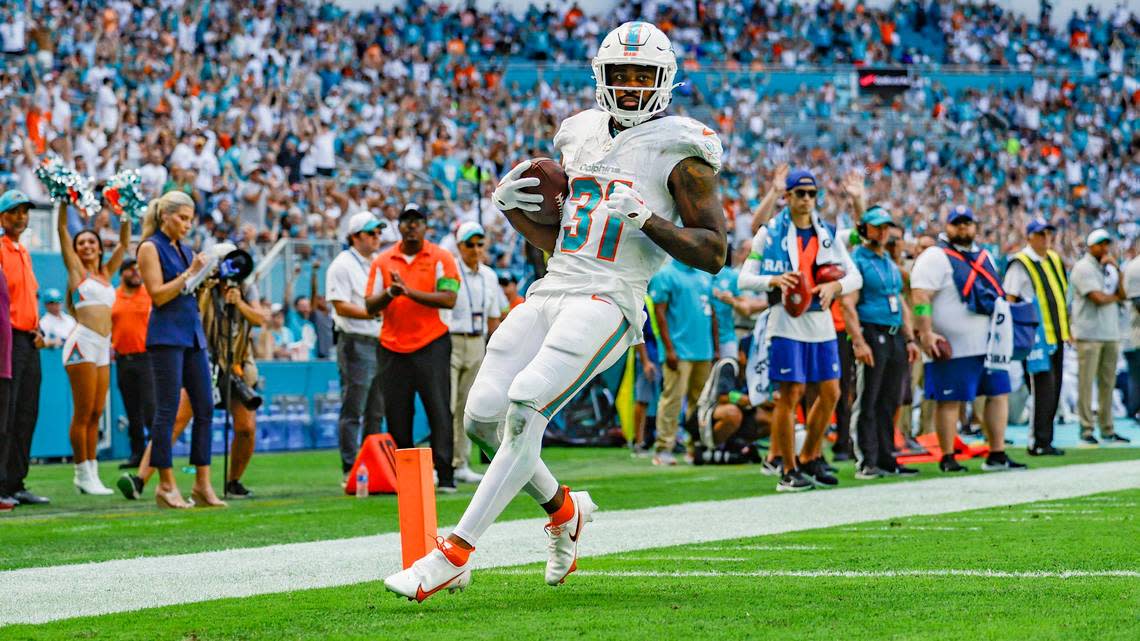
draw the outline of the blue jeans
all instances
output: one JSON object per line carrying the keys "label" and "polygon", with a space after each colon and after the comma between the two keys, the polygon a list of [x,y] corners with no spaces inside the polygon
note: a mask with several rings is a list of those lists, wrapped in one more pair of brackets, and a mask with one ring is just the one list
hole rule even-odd
{"label": "blue jeans", "polygon": [[205,348],[154,346],[149,348],[154,379],[155,411],[152,433],[151,466],[158,469],[172,468],[172,434],[180,399],[181,389],[186,388],[193,412],[190,463],[195,466],[209,465],[211,458],[211,427],[213,408],[210,368]]}

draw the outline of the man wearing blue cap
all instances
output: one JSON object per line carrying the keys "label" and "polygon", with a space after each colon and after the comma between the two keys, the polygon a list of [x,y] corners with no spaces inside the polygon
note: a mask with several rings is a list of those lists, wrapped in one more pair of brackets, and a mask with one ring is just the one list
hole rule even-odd
{"label": "man wearing blue cap", "polygon": [[[452,345],[450,361],[451,403],[453,422],[453,462],[455,481],[475,484],[482,479],[482,475],[472,470],[469,465],[471,445],[464,427],[464,412],[469,392],[486,354],[486,339],[497,327],[502,317],[503,297],[495,272],[483,262],[487,235],[483,227],[475,221],[462,223],[456,233],[459,262],[460,284],[458,294],[448,322]],[[494,452],[489,440],[492,435],[472,434],[489,458]]]}
{"label": "man wearing blue cap", "polygon": [[930,358],[924,368],[924,396],[936,403],[935,424],[942,455],[940,470],[951,473],[967,471],[955,459],[953,446],[959,416],[965,404],[980,396],[988,397],[984,413],[990,452],[982,467],[983,471],[1021,470],[1027,467],[1009,458],[1005,451],[1004,435],[1008,420],[1008,397],[1011,387],[1008,370],[986,367],[991,321],[997,299],[1004,296],[993,261],[986,250],[976,245],[977,222],[973,210],[960,204],[949,211],[945,228],[936,245],[925,250],[917,259],[911,274],[911,299],[918,336],[922,349]]}
{"label": "man wearing blue cap", "polygon": [[1015,302],[1035,302],[1041,322],[1039,333],[1042,352],[1039,358],[1030,357],[1025,363],[1025,376],[1033,397],[1034,411],[1028,453],[1032,456],[1061,456],[1065,452],[1052,445],[1055,415],[1058,408],[1061,388],[1064,346],[1070,339],[1069,317],[1066,305],[1069,286],[1065,267],[1059,254],[1051,248],[1055,227],[1046,219],[1037,216],[1026,227],[1027,246],[1012,256],[1003,283],[1008,299]]}
{"label": "man wearing blue cap", "polygon": [[893,475],[914,475],[919,471],[899,465],[894,456],[894,417],[900,401],[908,367],[920,356],[913,334],[910,312],[903,303],[903,281],[901,271],[885,248],[894,221],[887,210],[877,205],[866,210],[857,229],[864,243],[852,252],[852,260],[862,277],[862,289],[844,295],[842,300],[846,332],[851,339],[856,361],[856,397],[851,421],[854,435],[857,462],[856,479],[867,480]]}
{"label": "man wearing blue cap", "polygon": [[0,498],[11,498],[21,505],[47,504],[48,500],[29,491],[23,484],[29,470],[31,442],[38,417],[39,396],[42,377],[38,350],[43,344],[39,328],[38,283],[34,274],[28,249],[19,242],[20,236],[27,227],[32,202],[22,191],[10,190],[0,196],[0,221],[4,234],[0,242],[0,265],[6,276],[10,300],[12,336],[10,396],[8,406],[2,409],[8,412],[7,433],[0,436]]}
{"label": "man wearing blue cap", "polygon": [[77,324],[73,317],[62,310],[63,295],[57,288],[50,288],[44,291],[43,300],[46,313],[40,318],[39,329],[43,336],[43,343],[45,348],[61,348]]}
{"label": "man wearing blue cap", "polygon": [[[782,457],[783,473],[777,487],[778,491],[798,491],[839,484],[829,471],[822,458],[822,437],[840,396],[840,367],[836,329],[830,312],[831,304],[838,296],[858,290],[862,285],[862,278],[842,243],[837,241],[834,227],[821,221],[815,210],[818,191],[816,178],[807,170],[795,170],[787,176],[788,206],[759,229],[752,242],[752,251],[741,270],[739,285],[741,289],[768,291],[771,308],[767,326],[770,380],[779,388],[772,424],[772,441],[776,456]],[[794,412],[810,386],[818,390],[807,414],[807,437],[797,455],[794,442]],[[845,273],[842,279],[815,284],[817,269],[827,265],[841,267]],[[806,309],[795,304],[794,296],[808,294]]]}

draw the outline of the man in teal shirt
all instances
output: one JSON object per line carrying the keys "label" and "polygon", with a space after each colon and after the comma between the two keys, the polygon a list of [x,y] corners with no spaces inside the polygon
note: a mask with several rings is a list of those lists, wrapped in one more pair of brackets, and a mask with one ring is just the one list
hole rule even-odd
{"label": "man in teal shirt", "polygon": [[718,348],[717,358],[738,358],[738,342],[735,331],[734,310],[733,303],[741,294],[738,283],[738,270],[727,262],[723,269],[711,279],[714,297],[711,304],[715,316],[717,327]]}
{"label": "man in teal shirt", "polygon": [[690,410],[695,409],[698,398],[710,371],[712,359],[718,351],[717,320],[712,311],[712,275],[675,261],[671,261],[650,280],[648,291],[653,303],[664,355],[663,387],[658,407],[657,436],[653,461],[654,465],[676,465],[676,460],[672,453],[679,427],[682,399],[687,397]]}

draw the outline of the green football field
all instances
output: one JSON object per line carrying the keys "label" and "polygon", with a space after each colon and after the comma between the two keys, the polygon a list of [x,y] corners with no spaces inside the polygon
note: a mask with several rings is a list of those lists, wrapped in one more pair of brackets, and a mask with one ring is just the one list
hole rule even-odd
{"label": "green football field", "polygon": [[[440,594],[421,605],[386,594],[379,582],[203,602],[0,629],[0,639],[455,639],[546,638],[553,634],[584,638],[686,638],[939,639],[961,637],[991,639],[1137,639],[1140,615],[1140,488],[1085,496],[938,515],[906,517],[742,539],[651,549],[654,531],[643,531],[646,549],[583,559],[579,572],[558,589],[544,586],[540,564],[477,570],[471,588],[462,594]],[[359,499],[340,496],[335,452],[256,456],[247,479],[259,498],[214,511],[159,512],[151,502],[130,503],[120,498],[78,497],[70,489],[70,467],[35,467],[32,487],[54,497],[55,505],[42,510],[24,509],[0,518],[0,569],[6,570],[368,535],[397,530],[394,497]],[[544,456],[562,481],[588,489],[603,511],[673,505],[702,500],[733,499],[774,493],[774,479],[760,476],[756,467],[682,467],[660,470],[619,450],[551,450]],[[1034,467],[1140,459],[1140,449],[1073,450],[1067,457],[1029,460]],[[455,523],[469,499],[470,491],[438,498],[440,524]],[[146,577],[107,576],[107,590],[147,590]],[[541,516],[525,496],[510,505],[504,520]],[[847,464],[840,473],[843,488],[910,481],[858,482]],[[942,477],[927,465],[921,478]],[[700,529],[698,521],[672,525]],[[109,465],[102,472],[106,482],[113,476]]]}

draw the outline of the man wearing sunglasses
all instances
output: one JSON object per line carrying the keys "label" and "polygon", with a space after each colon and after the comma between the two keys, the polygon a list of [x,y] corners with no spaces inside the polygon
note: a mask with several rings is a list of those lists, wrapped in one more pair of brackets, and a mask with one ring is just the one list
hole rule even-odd
{"label": "man wearing sunglasses", "polygon": [[347,475],[353,465],[363,437],[379,432],[384,411],[383,398],[376,373],[381,321],[364,307],[369,268],[379,244],[379,233],[388,224],[366,210],[351,216],[346,227],[348,247],[332,261],[326,272],[326,293],[333,307],[333,321],[337,332],[336,353],[342,401],[338,424],[338,438],[343,474]]}
{"label": "man wearing sunglasses", "polygon": [[459,274],[454,258],[444,249],[425,240],[427,217],[416,203],[409,203],[398,217],[401,242],[379,253],[372,263],[367,285],[366,309],[372,315],[383,311],[378,368],[388,429],[399,448],[414,448],[413,427],[416,394],[420,397],[429,424],[431,448],[441,494],[456,492],[452,464],[453,439],[450,400],[450,370],[451,339],[441,311],[455,307],[459,285]]}
{"label": "man wearing sunglasses", "polygon": [[[816,177],[807,170],[796,170],[789,174],[785,182],[789,205],[758,230],[753,240],[752,251],[741,270],[739,288],[768,292],[772,309],[768,320],[769,378],[778,388],[772,426],[772,446],[781,461],[782,472],[777,491],[792,492],[839,484],[825,465],[821,454],[823,435],[838,402],[840,369],[836,329],[829,309],[836,297],[861,289],[862,279],[843,244],[836,239],[835,227],[820,220],[816,210],[818,191]],[[811,385],[815,399],[807,413],[806,438],[797,456],[794,431],[795,411]],[[787,307],[791,293],[803,278],[812,297],[807,310],[795,316]],[[838,264],[847,274],[840,280],[816,284],[815,277],[818,267]]]}
{"label": "man wearing sunglasses", "polygon": [[[486,240],[486,231],[477,222],[465,222],[458,228],[456,235],[459,257],[460,284],[455,306],[451,310],[449,324],[452,346],[450,371],[454,453],[452,458],[456,482],[477,483],[483,476],[469,468],[469,460],[471,445],[463,426],[463,414],[469,392],[485,355],[486,338],[498,327],[503,308],[501,291],[494,271],[482,262]],[[490,457],[494,450],[484,444],[478,444]]]}

